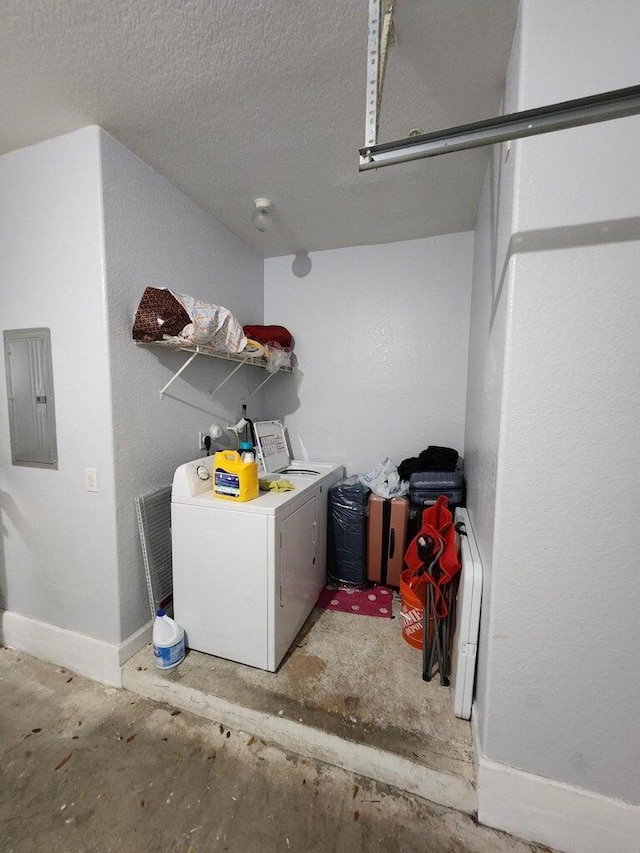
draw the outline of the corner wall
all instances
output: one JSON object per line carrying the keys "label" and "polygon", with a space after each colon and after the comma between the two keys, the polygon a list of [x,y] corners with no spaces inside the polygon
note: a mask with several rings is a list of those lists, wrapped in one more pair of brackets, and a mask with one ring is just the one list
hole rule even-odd
{"label": "corner wall", "polygon": [[176,466],[202,455],[198,449],[198,432],[207,432],[213,421],[224,427],[239,420],[242,401],[247,402],[250,417],[262,417],[262,391],[253,397],[248,396],[265,377],[264,371],[245,365],[213,399],[210,393],[230,372],[236,364],[199,355],[160,399],[159,391],[190,356],[186,353],[174,353],[135,346],[130,329],[145,286],[166,287],[229,308],[242,324],[263,322],[263,260],[234,235],[108,134],[101,132],[101,153],[104,217],[109,353],[112,399],[120,603],[120,638],[124,640],[148,621],[150,614],[135,509],[135,497],[171,483]]}
{"label": "corner wall", "polygon": [[[19,617],[21,626],[43,623],[110,643],[119,643],[115,497],[106,324],[103,307],[104,294],[100,192],[99,130],[93,127],[0,157],[0,314],[2,329],[46,326],[51,332],[58,454],[58,470],[12,466],[11,462],[4,369],[0,383],[0,504],[2,535],[0,550],[0,607]],[[84,471],[86,467],[98,469],[99,492],[86,492]],[[13,635],[6,622],[3,629],[4,640]]]}
{"label": "corner wall", "polygon": [[[510,158],[514,189],[511,207],[500,205],[512,223],[504,265],[497,249],[474,278],[474,303],[483,306],[484,318],[475,317],[468,403],[467,453],[476,474],[482,470],[482,448],[495,473],[494,514],[483,505],[481,491],[470,490],[471,513],[484,531],[484,562],[490,581],[484,598],[476,726],[481,754],[478,781],[479,819],[487,823],[568,851],[636,850],[640,824],[640,758],[635,711],[640,705],[636,652],[639,643],[640,577],[638,573],[640,493],[639,382],[640,373],[638,269],[640,265],[640,118],[634,117],[512,142]],[[636,36],[640,28],[640,9],[634,2],[582,3],[579,16],[568,4],[525,0],[520,11],[520,41],[512,67],[511,90],[518,90],[512,109],[526,109],[635,84],[640,76]],[[477,246],[490,240],[487,195],[478,219]],[[505,304],[494,306],[494,326],[488,323],[487,283]]]}
{"label": "corner wall", "polygon": [[[246,366],[212,399],[210,391],[230,373],[231,363],[199,356],[160,400],[159,391],[185,361],[188,355],[137,348],[130,333],[138,302],[146,285],[168,287],[230,308],[242,323],[263,322],[263,261],[258,256],[139,159],[96,126],[0,157],[0,315],[3,329],[45,326],[51,329],[59,470],[12,466],[10,453],[6,385],[0,381],[0,518],[0,640],[99,680],[119,684],[121,663],[147,641],[150,613],[134,505],[135,496],[171,483],[176,466],[199,455],[197,438],[215,421],[224,427],[238,419],[245,400],[251,417],[262,417],[262,392],[250,397],[265,372]],[[97,469],[98,492],[86,491],[85,468]]]}

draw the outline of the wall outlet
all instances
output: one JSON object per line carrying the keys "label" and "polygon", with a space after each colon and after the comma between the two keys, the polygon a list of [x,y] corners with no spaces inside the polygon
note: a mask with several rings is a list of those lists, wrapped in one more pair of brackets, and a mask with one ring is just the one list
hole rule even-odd
{"label": "wall outlet", "polygon": [[206,447],[204,441],[205,435],[208,435],[208,433],[201,431],[198,434],[198,449],[201,450],[206,450]]}

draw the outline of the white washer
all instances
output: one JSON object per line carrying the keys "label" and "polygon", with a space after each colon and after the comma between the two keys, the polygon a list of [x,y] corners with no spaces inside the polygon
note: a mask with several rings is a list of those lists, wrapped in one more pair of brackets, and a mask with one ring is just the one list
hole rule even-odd
{"label": "white washer", "polygon": [[[277,493],[263,492],[253,501],[234,503],[214,496],[211,476],[213,457],[200,458],[179,467],[174,474],[172,494],[172,536],[174,612],[176,621],[184,628],[188,647],[262,669],[275,671],[315,604],[326,579],[326,549],[327,493],[330,486],[344,476],[343,465],[288,460],[285,471],[272,474],[287,477],[295,487],[294,491]],[[259,457],[269,458],[259,449]]]}

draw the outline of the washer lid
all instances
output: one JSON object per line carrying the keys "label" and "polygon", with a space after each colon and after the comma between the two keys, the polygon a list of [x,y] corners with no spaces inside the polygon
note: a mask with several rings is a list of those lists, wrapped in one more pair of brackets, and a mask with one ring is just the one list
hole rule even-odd
{"label": "washer lid", "polygon": [[263,472],[268,473],[280,472],[290,466],[291,460],[289,455],[284,425],[280,420],[265,421],[255,422],[253,423],[259,463]]}

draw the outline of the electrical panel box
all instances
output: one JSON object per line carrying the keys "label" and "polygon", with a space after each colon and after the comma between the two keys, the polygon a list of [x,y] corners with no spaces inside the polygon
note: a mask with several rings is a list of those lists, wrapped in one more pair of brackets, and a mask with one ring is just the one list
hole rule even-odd
{"label": "electrical panel box", "polygon": [[48,328],[4,330],[4,348],[12,462],[15,465],[57,469],[57,450],[50,332]]}

